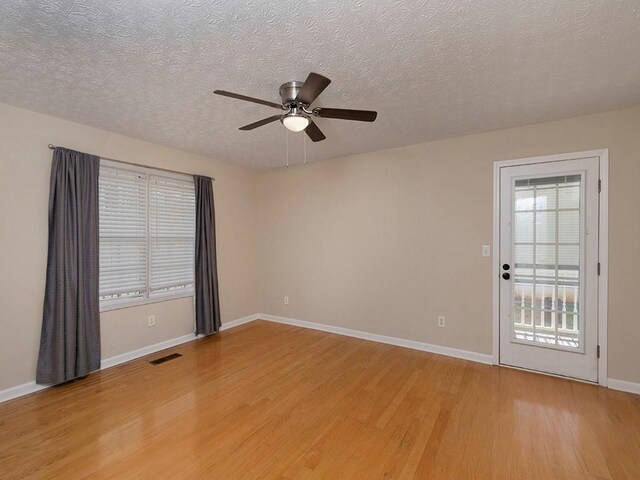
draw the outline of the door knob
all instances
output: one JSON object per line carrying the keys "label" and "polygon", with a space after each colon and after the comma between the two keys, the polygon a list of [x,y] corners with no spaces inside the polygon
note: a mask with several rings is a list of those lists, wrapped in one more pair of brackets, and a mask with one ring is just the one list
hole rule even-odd
{"label": "door knob", "polygon": [[507,272],[506,272],[502,274],[502,278],[506,280],[509,280],[510,278],[510,274]]}
{"label": "door knob", "polygon": [[502,265],[503,270],[508,271],[510,269],[510,265],[506,263]]}

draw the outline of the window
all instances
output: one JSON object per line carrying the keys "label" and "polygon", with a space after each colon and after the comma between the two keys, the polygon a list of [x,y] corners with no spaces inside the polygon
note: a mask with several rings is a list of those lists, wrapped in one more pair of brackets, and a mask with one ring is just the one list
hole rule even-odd
{"label": "window", "polygon": [[125,166],[116,162],[101,160],[99,180],[99,220],[100,252],[99,293],[101,310],[144,303],[172,297],[192,295],[194,290],[195,195],[193,179],[186,175],[172,174],[141,168]]}

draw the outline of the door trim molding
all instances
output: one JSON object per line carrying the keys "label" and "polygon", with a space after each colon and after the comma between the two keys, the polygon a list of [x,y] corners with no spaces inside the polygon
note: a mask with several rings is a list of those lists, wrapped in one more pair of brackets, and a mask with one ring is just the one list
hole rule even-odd
{"label": "door trim molding", "polygon": [[493,292],[493,343],[492,356],[494,365],[500,365],[499,358],[499,317],[500,307],[499,280],[500,258],[500,177],[501,168],[524,165],[546,163],[592,157],[599,157],[599,174],[602,185],[599,200],[599,229],[598,234],[599,240],[598,253],[600,265],[600,275],[598,279],[598,343],[600,347],[600,357],[598,361],[598,384],[607,387],[607,363],[608,341],[607,337],[608,287],[608,253],[609,171],[608,148],[595,150],[574,152],[562,154],[522,158],[494,162],[493,209],[493,260],[492,264]]}

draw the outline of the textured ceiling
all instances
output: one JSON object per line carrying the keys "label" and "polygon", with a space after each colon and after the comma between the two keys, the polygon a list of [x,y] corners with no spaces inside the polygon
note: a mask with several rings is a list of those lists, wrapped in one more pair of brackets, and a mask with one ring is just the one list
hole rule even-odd
{"label": "textured ceiling", "polygon": [[[257,168],[279,167],[285,163],[286,129],[277,122],[247,133],[236,128],[274,114],[270,108],[212,95],[216,87],[278,102],[278,85],[289,80],[304,80],[309,70],[321,73],[334,81],[314,105],[378,110],[378,120],[373,124],[324,119],[316,120],[329,139],[316,144],[307,143],[310,161],[600,111],[640,103],[640,0],[621,0],[327,0],[323,1],[205,0],[1,0],[0,5],[0,101],[131,136]],[[303,134],[289,134],[290,162],[301,163]]]}

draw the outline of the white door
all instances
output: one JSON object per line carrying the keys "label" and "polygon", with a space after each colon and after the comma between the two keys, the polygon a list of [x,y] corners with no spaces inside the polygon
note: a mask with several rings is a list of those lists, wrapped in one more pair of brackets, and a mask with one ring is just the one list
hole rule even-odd
{"label": "white door", "polygon": [[500,342],[499,359],[502,364],[571,377],[594,382],[598,382],[598,279],[599,159],[595,157],[504,167],[500,168],[500,307],[499,330]]}

